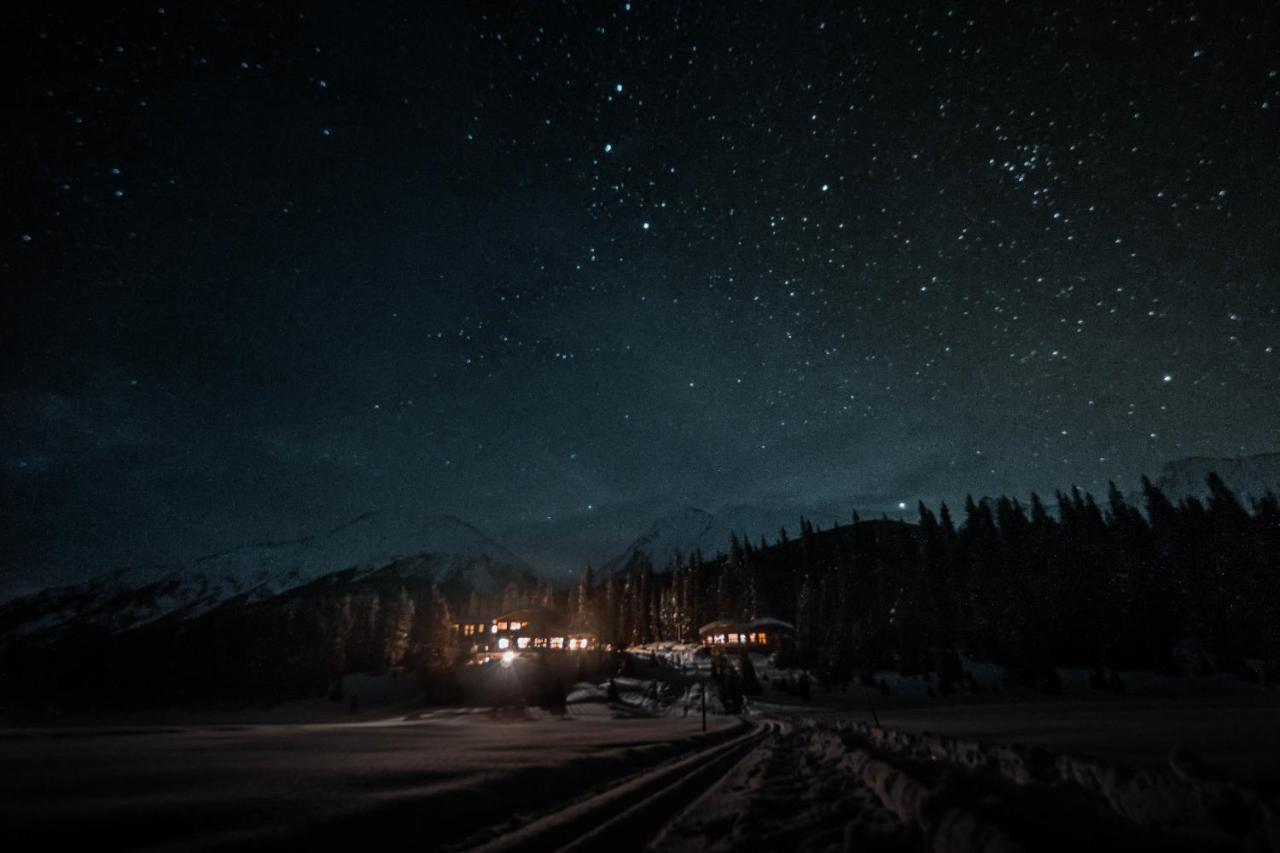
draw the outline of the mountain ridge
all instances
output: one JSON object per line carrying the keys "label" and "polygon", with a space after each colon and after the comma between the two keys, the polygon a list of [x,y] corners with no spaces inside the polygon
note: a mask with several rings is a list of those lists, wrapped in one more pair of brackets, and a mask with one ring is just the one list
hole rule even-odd
{"label": "mountain ridge", "polygon": [[0,603],[0,638],[23,637],[75,624],[121,631],[166,619],[184,619],[198,616],[236,600],[259,601],[281,594],[325,576],[351,570],[366,574],[415,561],[420,577],[470,584],[488,592],[505,577],[534,574],[528,563],[478,528],[452,515],[427,516],[404,529],[377,509],[359,514],[321,534],[309,534],[291,539],[263,540],[205,554],[184,562],[115,567],[80,582],[47,588]]}

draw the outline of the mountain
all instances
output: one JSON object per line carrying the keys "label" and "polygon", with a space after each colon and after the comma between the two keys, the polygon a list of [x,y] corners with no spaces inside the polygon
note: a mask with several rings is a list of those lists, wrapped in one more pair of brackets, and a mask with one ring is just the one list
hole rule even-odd
{"label": "mountain", "polygon": [[656,569],[664,568],[674,557],[677,551],[685,556],[700,547],[708,557],[726,548],[729,539],[713,544],[709,542],[715,528],[715,517],[710,513],[695,507],[688,507],[658,519],[621,554],[609,560],[602,568],[607,575],[634,566],[645,556]]}
{"label": "mountain", "polygon": [[731,536],[745,537],[757,544],[762,537],[775,542],[784,526],[791,535],[798,534],[801,514],[823,528],[848,521],[829,512],[794,509],[781,509],[748,505],[728,505],[713,513],[694,507],[687,507],[658,519],[623,552],[605,563],[601,570],[606,574],[633,568],[647,559],[656,570],[664,569],[678,553],[685,556],[699,549],[707,559],[728,551]]}
{"label": "mountain", "polygon": [[1241,457],[1191,457],[1167,462],[1163,467],[1156,484],[1164,493],[1174,499],[1193,495],[1201,497],[1207,496],[1206,475],[1215,471],[1229,487],[1248,505],[1249,499],[1262,497],[1268,489],[1280,494],[1280,452]]}
{"label": "mountain", "polygon": [[352,570],[355,577],[391,570],[425,583],[447,584],[454,589],[469,587],[490,594],[512,579],[530,580],[534,573],[523,560],[470,524],[451,516],[407,517],[372,510],[319,533],[288,540],[256,542],[194,558],[186,564],[126,567],[103,574],[82,583],[49,589],[0,605],[0,638],[25,637],[70,625],[98,627],[117,632],[167,619],[190,619],[232,602],[251,603],[266,600],[336,572]]}

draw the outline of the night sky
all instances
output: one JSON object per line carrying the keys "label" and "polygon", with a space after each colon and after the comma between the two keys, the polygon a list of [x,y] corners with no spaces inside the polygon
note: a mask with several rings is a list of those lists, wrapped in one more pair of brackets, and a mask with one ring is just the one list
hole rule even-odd
{"label": "night sky", "polygon": [[182,560],[215,549],[326,528],[367,509],[456,514],[544,564],[576,565],[614,553],[665,511],[739,503],[875,513],[962,495],[1128,484],[1178,456],[1258,454],[1280,445],[1280,7],[1273,3],[942,4],[632,3],[192,3],[84,13],[57,2],[8,11],[2,226],[2,587],[17,589],[76,579],[121,563]]}

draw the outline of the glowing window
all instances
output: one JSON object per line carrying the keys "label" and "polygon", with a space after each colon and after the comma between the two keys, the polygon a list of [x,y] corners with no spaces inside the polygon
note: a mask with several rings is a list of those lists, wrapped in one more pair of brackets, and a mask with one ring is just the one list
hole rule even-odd
{"label": "glowing window", "polygon": [[562,649],[564,646],[564,637],[554,637],[550,639],[550,647],[554,649]]}
{"label": "glowing window", "polygon": [[758,637],[758,641],[761,645],[767,643],[767,636],[766,632],[761,632],[757,635]]}
{"label": "glowing window", "polygon": [[509,647],[510,643],[508,638],[503,637],[499,638],[497,644],[499,649],[505,650]]}
{"label": "glowing window", "polygon": [[498,630],[497,624],[493,624],[491,627],[491,633],[497,634]]}
{"label": "glowing window", "polygon": [[517,648],[523,649],[528,648],[530,643],[530,637],[521,637],[517,638]]}

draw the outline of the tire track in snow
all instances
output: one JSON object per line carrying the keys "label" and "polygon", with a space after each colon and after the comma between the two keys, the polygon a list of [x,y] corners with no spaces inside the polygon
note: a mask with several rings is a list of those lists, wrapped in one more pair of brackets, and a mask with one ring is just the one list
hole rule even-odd
{"label": "tire track in snow", "polygon": [[607,849],[619,853],[644,850],[659,832],[682,814],[704,793],[720,782],[764,739],[782,729],[782,724],[769,721],[754,725],[743,735],[657,767],[596,795],[545,815],[497,839],[468,849],[480,851],[581,851]]}

